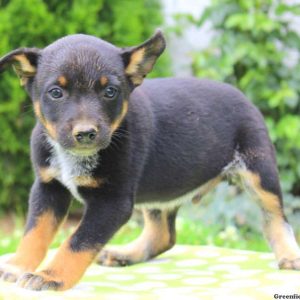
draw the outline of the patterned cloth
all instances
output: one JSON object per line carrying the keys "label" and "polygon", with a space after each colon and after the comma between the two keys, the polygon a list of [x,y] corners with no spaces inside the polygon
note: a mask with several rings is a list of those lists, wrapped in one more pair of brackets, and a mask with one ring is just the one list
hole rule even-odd
{"label": "patterned cloth", "polygon": [[79,284],[71,290],[64,292],[34,292],[19,288],[13,284],[0,282],[0,299],[11,300],[11,299],[28,300],[84,299],[135,300],[158,300],[165,299],[169,300],[224,299],[237,300],[264,299],[274,299],[274,295],[289,295],[300,294],[300,274],[296,271],[279,271],[275,262],[273,254],[236,250],[206,246],[177,246],[152,261],[128,267],[119,268],[101,267],[95,264],[90,267]]}

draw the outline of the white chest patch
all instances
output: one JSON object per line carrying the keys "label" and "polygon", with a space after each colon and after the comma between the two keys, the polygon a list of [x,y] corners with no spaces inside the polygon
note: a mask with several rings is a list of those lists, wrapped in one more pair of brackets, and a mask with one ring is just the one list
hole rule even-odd
{"label": "white chest patch", "polygon": [[77,185],[75,183],[75,178],[82,176],[90,176],[93,170],[98,164],[98,155],[88,156],[80,156],[74,155],[62,149],[60,145],[51,141],[51,145],[53,146],[53,152],[50,161],[51,167],[57,170],[59,174],[57,178],[71,193],[75,199],[83,203],[84,201],[81,195],[79,194]]}

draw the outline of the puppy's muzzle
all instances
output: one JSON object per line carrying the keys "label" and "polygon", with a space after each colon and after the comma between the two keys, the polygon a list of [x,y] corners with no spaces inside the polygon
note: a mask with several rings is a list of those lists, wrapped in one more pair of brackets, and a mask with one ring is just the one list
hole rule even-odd
{"label": "puppy's muzzle", "polygon": [[72,133],[74,139],[78,144],[85,145],[93,145],[96,141],[98,134],[98,130],[96,126],[89,124],[76,124],[78,125],[74,126]]}

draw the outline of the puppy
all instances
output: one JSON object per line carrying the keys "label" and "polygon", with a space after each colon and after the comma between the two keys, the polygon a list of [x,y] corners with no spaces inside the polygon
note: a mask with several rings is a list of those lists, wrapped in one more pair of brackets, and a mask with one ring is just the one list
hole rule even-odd
{"label": "puppy", "polygon": [[[175,242],[175,220],[178,209],[185,200],[184,195],[191,192],[191,197],[200,198],[229,174],[238,175],[257,197],[264,216],[264,231],[281,269],[300,269],[300,255],[293,233],[284,216],[281,193],[274,152],[261,114],[239,91],[229,85],[208,80],[169,78],[144,80],[165,47],[165,41],[161,32],[157,31],[154,36],[139,46],[121,49],[96,37],[79,34],[62,38],[43,49],[23,48],[12,51],[0,60],[0,69],[13,65],[32,100],[37,122],[31,137],[31,149],[35,178],[29,198],[29,210],[25,233],[15,255],[0,267],[3,280],[16,281],[19,286],[34,290],[67,290],[78,282],[89,265],[96,259],[103,265],[128,265],[148,260],[171,248]],[[82,220],[73,234],[61,245],[52,261],[41,271],[35,271],[45,256],[49,245],[67,213],[72,196],[83,203],[85,208]],[[142,209],[144,217],[144,231],[138,239],[129,245],[115,249],[101,250],[119,228],[127,222],[135,206]]]}

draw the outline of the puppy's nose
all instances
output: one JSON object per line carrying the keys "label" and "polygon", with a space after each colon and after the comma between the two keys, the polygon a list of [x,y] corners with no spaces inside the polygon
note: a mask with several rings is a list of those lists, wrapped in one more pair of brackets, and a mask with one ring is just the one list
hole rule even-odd
{"label": "puppy's nose", "polygon": [[98,130],[97,129],[95,126],[86,124],[77,124],[73,129],[73,133],[72,131],[73,136],[78,143],[83,144],[91,144],[96,139]]}

